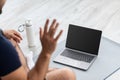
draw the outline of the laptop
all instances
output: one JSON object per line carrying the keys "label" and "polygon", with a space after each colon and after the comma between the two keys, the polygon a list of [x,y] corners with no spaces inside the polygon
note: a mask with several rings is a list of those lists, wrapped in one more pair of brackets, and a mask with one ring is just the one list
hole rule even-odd
{"label": "laptop", "polygon": [[100,43],[101,39],[102,31],[94,29],[92,29],[88,28],[75,25],[70,24],[69,27],[67,37],[65,49],[58,55],[57,56],[53,61],[59,63],[67,65],[73,67],[84,70],[88,70],[89,68],[95,60],[97,58],[99,50]]}

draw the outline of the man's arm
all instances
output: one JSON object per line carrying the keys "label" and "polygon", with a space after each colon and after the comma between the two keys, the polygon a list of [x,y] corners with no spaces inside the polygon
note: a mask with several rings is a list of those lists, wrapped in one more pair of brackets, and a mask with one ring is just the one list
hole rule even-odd
{"label": "man's arm", "polygon": [[14,30],[4,30],[3,32],[1,28],[0,31],[2,34],[3,35],[8,39],[9,39],[15,48],[17,52],[20,59],[21,63],[23,66],[26,72],[30,71],[29,70],[29,68],[28,68],[26,60],[24,55],[21,49],[18,44],[18,42],[19,44],[22,39],[21,35],[16,31]]}
{"label": "man's arm", "polygon": [[25,70],[23,66],[20,67],[14,71],[9,74],[5,76],[2,76],[1,79],[4,80],[27,80],[27,75]]}
{"label": "man's arm", "polygon": [[62,33],[62,29],[60,32],[54,39],[54,36],[55,34],[59,24],[56,22],[56,20],[53,21],[48,31],[48,28],[49,20],[47,20],[44,28],[44,32],[40,27],[40,38],[42,46],[42,50],[40,55],[35,65],[32,70],[30,70],[28,74],[26,72],[23,66],[22,66],[13,72],[3,77],[2,76],[2,80],[44,80],[46,74],[48,70],[49,63],[51,56],[54,51],[56,47],[57,42],[59,38]]}
{"label": "man's arm", "polygon": [[25,57],[20,47],[16,41],[12,38],[10,39],[9,39],[12,44],[16,50],[18,54],[20,61],[26,72],[27,74],[29,71],[29,67],[27,66],[27,62]]}
{"label": "man's arm", "polygon": [[47,73],[50,60],[51,56],[54,51],[56,47],[57,41],[62,33],[62,29],[60,32],[56,37],[55,39],[54,36],[58,27],[59,24],[55,21],[57,20],[53,20],[53,21],[48,31],[48,28],[49,20],[47,20],[44,28],[44,32],[41,27],[40,30],[40,38],[42,46],[42,50],[40,55],[38,59],[34,68],[29,72],[28,76],[28,80],[44,80],[46,73]]}
{"label": "man's arm", "polygon": [[17,43],[21,43],[20,42],[22,39],[21,35],[16,31],[14,30],[5,30],[1,32],[3,33],[2,34],[8,39],[12,39],[16,41]]}

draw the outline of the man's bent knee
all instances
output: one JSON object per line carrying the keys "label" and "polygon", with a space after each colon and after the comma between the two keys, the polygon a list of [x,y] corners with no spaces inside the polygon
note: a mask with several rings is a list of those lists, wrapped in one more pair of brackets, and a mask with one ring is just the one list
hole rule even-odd
{"label": "man's bent knee", "polygon": [[66,80],[76,80],[75,74],[71,69],[67,68],[63,68],[62,71],[62,73]]}
{"label": "man's bent knee", "polygon": [[53,71],[47,73],[46,78],[46,80],[76,80],[75,74],[71,69],[67,68],[63,68],[61,69],[57,69]]}

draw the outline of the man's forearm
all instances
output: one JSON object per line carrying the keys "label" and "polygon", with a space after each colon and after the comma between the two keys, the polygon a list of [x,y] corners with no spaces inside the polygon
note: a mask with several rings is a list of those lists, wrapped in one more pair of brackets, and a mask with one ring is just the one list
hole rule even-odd
{"label": "man's forearm", "polygon": [[44,80],[45,77],[48,70],[49,63],[51,55],[47,55],[43,52],[42,51],[36,63],[34,68],[29,72],[28,76],[28,80]]}
{"label": "man's forearm", "polygon": [[[33,69],[29,71],[28,76],[28,80],[44,80],[45,77],[48,70],[49,63],[50,61],[51,55],[46,55],[46,53],[42,51],[39,57],[38,58],[38,59]],[[29,70],[24,56],[22,51],[19,46],[18,44],[16,47],[16,49],[17,51],[21,62],[26,72],[28,72],[28,70]]]}
{"label": "man's forearm", "polygon": [[48,31],[49,19],[47,19],[44,27],[44,31],[41,27],[40,29],[40,33],[39,31],[40,36],[40,40],[42,45],[42,51],[38,59],[34,68],[29,72],[28,76],[28,80],[44,80],[46,73],[47,73],[49,64],[50,58],[56,47],[57,42],[62,33],[62,29],[56,37],[54,37],[54,36],[58,27],[59,23],[56,22],[56,19],[54,19]]}

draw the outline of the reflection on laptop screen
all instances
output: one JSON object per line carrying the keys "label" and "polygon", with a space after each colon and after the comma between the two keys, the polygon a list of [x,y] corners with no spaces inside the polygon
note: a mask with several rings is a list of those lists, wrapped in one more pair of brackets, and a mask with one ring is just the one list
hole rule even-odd
{"label": "reflection on laptop screen", "polygon": [[66,46],[67,48],[74,49],[80,51],[86,52],[92,54],[98,55],[98,52],[100,43],[101,35],[102,31],[98,30],[92,29],[87,28],[74,25],[71,25],[70,23],[69,27],[67,39]]}

